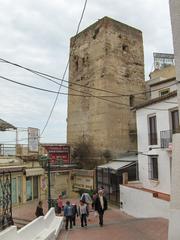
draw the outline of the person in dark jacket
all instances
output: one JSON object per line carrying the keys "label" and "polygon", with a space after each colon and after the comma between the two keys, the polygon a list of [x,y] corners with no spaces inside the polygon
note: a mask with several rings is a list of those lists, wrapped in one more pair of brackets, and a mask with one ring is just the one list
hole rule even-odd
{"label": "person in dark jacket", "polygon": [[95,201],[95,211],[97,211],[99,216],[99,224],[102,228],[103,224],[103,221],[104,211],[107,210],[107,200],[105,196],[103,194],[103,190],[99,190],[98,193],[98,195]]}
{"label": "person in dark jacket", "polygon": [[39,201],[38,205],[36,209],[35,215],[37,216],[35,217],[44,216],[42,204],[42,201]]}
{"label": "person in dark jacket", "polygon": [[70,229],[72,229],[72,223],[73,209],[72,204],[71,206],[70,201],[67,201],[65,206],[64,209],[64,214],[66,221],[65,229],[68,230],[68,227],[70,221]]}
{"label": "person in dark jacket", "polygon": [[72,209],[73,213],[72,218],[72,222],[75,227],[76,224],[76,217],[78,217],[77,205],[76,204],[72,204]]}

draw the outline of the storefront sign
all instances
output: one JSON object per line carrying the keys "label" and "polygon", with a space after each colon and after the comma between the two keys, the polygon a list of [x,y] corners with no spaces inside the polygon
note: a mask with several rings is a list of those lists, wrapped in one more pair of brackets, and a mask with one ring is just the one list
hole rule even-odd
{"label": "storefront sign", "polygon": [[48,153],[49,159],[50,157],[50,161],[52,164],[56,164],[60,163],[65,164],[69,164],[70,162],[70,146],[68,145],[44,145],[44,146]]}

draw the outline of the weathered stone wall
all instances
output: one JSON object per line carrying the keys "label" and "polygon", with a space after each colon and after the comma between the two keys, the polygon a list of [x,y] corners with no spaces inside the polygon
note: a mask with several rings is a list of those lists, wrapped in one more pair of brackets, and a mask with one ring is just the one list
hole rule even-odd
{"label": "weathered stone wall", "polygon": [[[69,96],[68,101],[67,142],[72,144],[85,138],[90,138],[97,149],[102,151],[108,149],[115,154],[123,153],[127,151],[136,150],[136,137],[131,137],[128,130],[135,130],[135,115],[130,110],[130,105],[138,103],[144,99],[144,95],[130,96],[137,93],[145,91],[144,72],[144,63],[143,48],[142,33],[138,30],[109,18],[105,17],[89,27],[71,39],[70,54],[69,83],[69,94],[80,94],[91,95],[91,97],[85,97]],[[102,89],[113,92],[113,94],[106,92],[97,91],[95,88]],[[72,83],[88,86],[95,89],[89,89]],[[84,92],[82,93],[76,93],[72,88]],[[97,97],[92,97],[93,94]],[[126,94],[129,96],[122,96]]]}

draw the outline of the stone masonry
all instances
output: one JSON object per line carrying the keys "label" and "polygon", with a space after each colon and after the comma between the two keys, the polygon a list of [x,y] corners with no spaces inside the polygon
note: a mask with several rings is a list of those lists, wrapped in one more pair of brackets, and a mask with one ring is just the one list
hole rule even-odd
{"label": "stone masonry", "polygon": [[[96,149],[103,151],[110,150],[115,155],[129,151],[136,150],[136,137],[135,132],[136,128],[135,121],[135,114],[129,109],[134,105],[144,100],[144,94],[135,95],[133,94],[145,91],[144,72],[144,62],[142,32],[141,31],[114,20],[108,17],[104,17],[75,36],[71,38],[70,45],[69,89],[68,106],[67,133],[67,143],[72,144],[82,141],[84,138],[91,139]],[[78,94],[84,96],[72,96],[71,94]],[[108,92],[100,91],[96,89],[102,89]]]}

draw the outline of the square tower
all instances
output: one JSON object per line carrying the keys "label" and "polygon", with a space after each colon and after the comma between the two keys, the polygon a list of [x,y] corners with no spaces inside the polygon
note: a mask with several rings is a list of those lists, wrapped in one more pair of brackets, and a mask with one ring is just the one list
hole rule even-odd
{"label": "square tower", "polygon": [[[144,61],[142,32],[136,29],[114,20],[108,17],[104,17],[75,36],[71,38],[70,45],[69,89],[68,104],[67,135],[67,140],[68,144],[75,144],[85,138],[90,139],[97,150],[104,151],[109,150],[115,155],[129,151],[136,150],[136,138],[130,134],[136,129],[135,122],[135,115],[131,112],[130,108],[144,99],[144,94],[134,95],[145,91],[144,72]],[[84,96],[73,96],[73,94],[78,94]]]}

